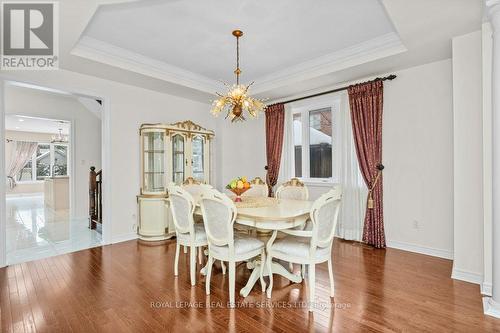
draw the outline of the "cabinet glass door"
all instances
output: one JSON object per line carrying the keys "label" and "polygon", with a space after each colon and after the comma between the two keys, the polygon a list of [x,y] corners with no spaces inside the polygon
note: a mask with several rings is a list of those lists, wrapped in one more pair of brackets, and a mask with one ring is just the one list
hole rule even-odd
{"label": "cabinet glass door", "polygon": [[202,136],[195,136],[192,141],[192,175],[194,179],[203,182],[205,181],[204,164],[204,140]]}
{"label": "cabinet glass door", "polygon": [[173,145],[172,145],[173,177],[172,181],[179,186],[184,180],[185,168],[184,161],[185,163],[185,141],[183,136],[179,134],[175,134],[172,138]]}
{"label": "cabinet glass door", "polygon": [[143,158],[144,168],[144,185],[143,192],[153,193],[158,192],[165,192],[165,182],[164,163],[165,159],[164,142],[164,133],[159,131],[156,132],[147,132],[143,133],[143,150],[144,154]]}

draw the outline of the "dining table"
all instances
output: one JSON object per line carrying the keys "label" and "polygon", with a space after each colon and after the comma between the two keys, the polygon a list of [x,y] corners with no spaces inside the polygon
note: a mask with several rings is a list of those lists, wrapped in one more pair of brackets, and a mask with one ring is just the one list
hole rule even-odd
{"label": "dining table", "polygon": [[[270,249],[273,243],[276,239],[279,231],[298,227],[304,225],[309,218],[309,214],[313,203],[312,201],[304,200],[281,199],[268,197],[259,197],[243,196],[241,202],[235,202],[237,210],[237,216],[235,222],[237,224],[256,229],[259,238],[263,239],[266,244],[266,252]],[[259,257],[247,262],[247,266],[252,272],[246,284],[240,291],[241,296],[246,297],[259,279],[260,275],[260,266],[264,264],[264,268],[263,272],[264,276],[268,276],[269,272],[266,266]],[[301,274],[295,274],[279,263],[273,261],[271,267],[273,275],[280,275],[295,283],[299,283],[303,280]],[[201,210],[199,207],[199,197],[195,198],[197,204],[195,214],[201,214]],[[203,268],[201,273],[205,273],[205,268]]]}

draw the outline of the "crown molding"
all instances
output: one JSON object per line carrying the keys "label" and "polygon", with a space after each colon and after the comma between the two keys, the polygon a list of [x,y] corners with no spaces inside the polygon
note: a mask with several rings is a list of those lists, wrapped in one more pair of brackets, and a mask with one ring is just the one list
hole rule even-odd
{"label": "crown molding", "polygon": [[500,12],[500,0],[485,0],[485,12],[491,21],[493,21],[496,17],[496,21],[499,21],[498,16]]}
{"label": "crown molding", "polygon": [[71,52],[72,55],[78,56],[109,65],[155,78],[163,80],[212,94],[221,87],[221,83],[206,77],[140,54],[88,36],[83,36],[76,45]]}
{"label": "crown molding", "polygon": [[[275,72],[265,76],[255,79],[256,85],[251,89],[254,94],[262,93],[280,87],[332,73],[337,71],[396,54],[407,51],[396,33],[389,33],[378,37],[338,51],[290,67],[284,70]],[[70,53],[71,54],[124,69],[212,94],[222,88],[221,83],[215,80],[137,53],[84,35]]]}
{"label": "crown molding", "polygon": [[292,66],[284,70],[272,73],[267,76],[255,79],[256,84],[252,89],[253,93],[257,94],[283,86],[314,78],[375,60],[408,51],[401,41],[397,33],[392,32],[369,40],[317,58]]}
{"label": "crown molding", "polygon": [[485,0],[485,3],[487,7],[492,7],[498,4],[500,4],[500,0]]}

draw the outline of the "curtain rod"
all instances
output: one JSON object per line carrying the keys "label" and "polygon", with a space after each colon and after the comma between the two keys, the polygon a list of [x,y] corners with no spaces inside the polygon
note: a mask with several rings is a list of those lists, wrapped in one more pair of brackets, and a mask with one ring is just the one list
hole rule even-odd
{"label": "curtain rod", "polygon": [[[289,100],[282,102],[274,103],[277,104],[286,104],[302,100],[320,96],[337,92],[341,91],[346,90],[351,86],[349,85],[350,86],[346,86],[323,92],[314,94]],[[388,75],[390,76],[376,78],[370,81],[368,81],[365,83],[379,81],[392,80],[398,77],[394,74]]]}

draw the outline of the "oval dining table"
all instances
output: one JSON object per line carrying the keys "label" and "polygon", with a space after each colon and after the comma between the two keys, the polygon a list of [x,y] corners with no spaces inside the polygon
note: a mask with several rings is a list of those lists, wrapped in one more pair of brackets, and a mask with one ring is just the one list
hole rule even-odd
{"label": "oval dining table", "polygon": [[[303,225],[309,218],[309,214],[313,201],[301,200],[248,197],[243,197],[241,203],[236,202],[237,212],[236,223],[262,231],[269,231],[272,233],[266,243],[266,252],[271,247],[277,236],[279,230],[291,229]],[[247,267],[253,270],[246,284],[240,291],[240,295],[244,297],[248,296],[254,285],[259,280],[260,268],[261,263],[260,258],[247,263]],[[273,275],[280,275],[295,283],[299,283],[303,280],[300,274],[294,274],[277,262],[272,262],[272,271]],[[257,201],[256,206],[248,207],[247,201]],[[263,271],[264,276],[269,276],[266,264]],[[257,204],[259,200],[263,203],[261,205]],[[197,213],[202,213],[198,207]],[[204,267],[201,272],[204,273],[205,269]]]}

